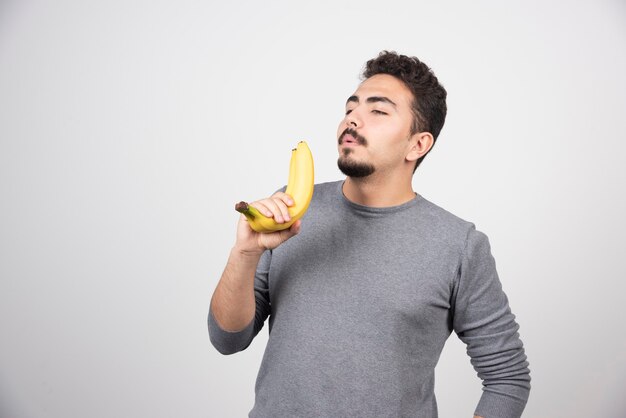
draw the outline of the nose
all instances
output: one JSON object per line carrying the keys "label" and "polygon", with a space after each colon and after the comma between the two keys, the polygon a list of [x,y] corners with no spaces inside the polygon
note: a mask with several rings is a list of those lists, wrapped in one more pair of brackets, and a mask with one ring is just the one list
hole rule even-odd
{"label": "nose", "polygon": [[345,120],[347,127],[352,128],[358,128],[362,126],[362,122],[359,116],[358,115],[357,109],[353,109],[350,113],[346,115]]}

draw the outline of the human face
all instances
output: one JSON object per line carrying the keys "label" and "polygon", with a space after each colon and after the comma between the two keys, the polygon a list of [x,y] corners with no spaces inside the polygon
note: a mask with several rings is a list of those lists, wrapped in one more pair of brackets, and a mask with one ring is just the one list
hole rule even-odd
{"label": "human face", "polygon": [[411,173],[414,162],[407,161],[406,157],[410,147],[411,127],[413,119],[412,107],[413,95],[403,82],[388,74],[379,74],[369,78],[362,83],[357,90],[346,102],[346,115],[340,123],[337,131],[339,156],[338,167],[349,177],[366,177],[376,172],[388,173],[410,164]]}

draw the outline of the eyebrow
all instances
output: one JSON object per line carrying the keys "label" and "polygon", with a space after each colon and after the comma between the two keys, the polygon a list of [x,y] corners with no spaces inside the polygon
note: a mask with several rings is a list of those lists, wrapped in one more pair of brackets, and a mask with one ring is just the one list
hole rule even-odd
{"label": "eyebrow", "polygon": [[[368,103],[372,103],[381,102],[391,104],[394,108],[398,106],[393,101],[386,97],[382,96],[371,96],[366,99],[367,104]],[[360,101],[358,96],[354,95],[352,96],[351,96],[347,99],[346,104],[352,102],[359,103]]]}

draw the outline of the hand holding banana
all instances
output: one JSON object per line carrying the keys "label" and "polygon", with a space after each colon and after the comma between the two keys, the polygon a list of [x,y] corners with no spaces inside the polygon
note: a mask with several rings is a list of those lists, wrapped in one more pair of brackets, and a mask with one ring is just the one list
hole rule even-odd
{"label": "hand holding banana", "polygon": [[285,193],[293,199],[293,204],[288,207],[288,211],[290,219],[284,223],[279,223],[271,216],[266,216],[253,206],[243,201],[236,204],[235,209],[246,217],[251,228],[255,231],[261,233],[270,233],[290,228],[292,224],[302,217],[308,208],[313,195],[314,183],[314,168],[312,155],[310,149],[305,141],[301,141],[292,152],[290,164],[288,184]]}

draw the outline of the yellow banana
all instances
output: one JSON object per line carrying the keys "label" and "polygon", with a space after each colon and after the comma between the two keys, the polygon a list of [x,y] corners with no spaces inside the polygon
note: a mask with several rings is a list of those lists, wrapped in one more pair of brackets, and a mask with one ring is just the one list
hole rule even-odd
{"label": "yellow banana", "polygon": [[314,185],[314,169],[313,158],[310,149],[305,141],[301,141],[292,152],[290,164],[288,183],[285,192],[293,198],[294,204],[288,208],[290,217],[290,221],[283,223],[277,223],[273,217],[267,217],[259,212],[257,209],[245,202],[240,202],[235,205],[235,209],[239,212],[245,215],[251,228],[257,232],[264,233],[268,233],[288,229],[294,222],[302,217],[308,208],[313,195]]}

